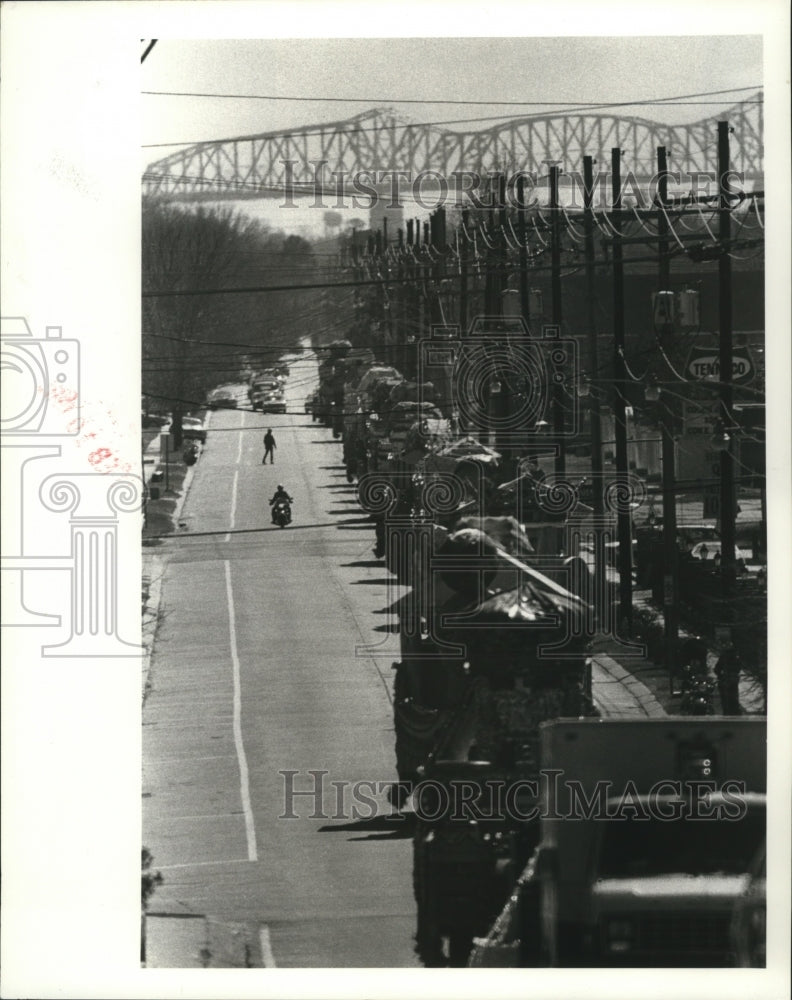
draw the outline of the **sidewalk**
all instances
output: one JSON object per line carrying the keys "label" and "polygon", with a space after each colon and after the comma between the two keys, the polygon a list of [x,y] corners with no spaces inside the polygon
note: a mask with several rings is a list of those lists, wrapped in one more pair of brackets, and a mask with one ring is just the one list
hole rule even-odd
{"label": "sidewalk", "polygon": [[[161,584],[166,562],[144,544],[142,551],[142,638],[145,651],[142,664],[142,699],[144,703],[149,689],[150,681],[150,667],[158,622],[161,597]],[[143,456],[143,476],[147,487],[153,474],[159,467],[161,434],[169,433],[169,424],[161,429],[160,435],[155,436],[149,444]],[[175,530],[185,503],[196,467],[191,465],[187,469],[176,498],[175,507],[170,517],[170,530]],[[206,415],[205,424],[208,428],[210,424],[210,414]]]}
{"label": "sidewalk", "polygon": [[[668,675],[663,665],[658,665],[649,659],[637,665],[636,671],[664,705],[668,714],[679,714],[679,698],[670,696],[670,684]],[[739,699],[743,715],[766,715],[764,693],[756,680],[746,673],[742,673],[739,686]],[[707,667],[714,680],[714,668],[725,647],[710,637],[705,637],[704,641],[708,649]],[[647,592],[635,591],[633,597],[634,606],[646,609],[654,615],[658,623],[662,626],[663,620],[662,612],[647,598]],[[693,637],[693,633],[681,626],[677,630],[680,642]],[[716,711],[721,712],[720,698],[716,689],[715,695]]]}
{"label": "sidewalk", "polygon": [[604,717],[612,718],[659,717],[667,714],[666,710],[649,687],[635,676],[635,663],[630,671],[603,650],[592,655],[592,690],[594,702]]}
{"label": "sidewalk", "polygon": [[152,476],[159,468],[161,453],[161,438],[170,432],[171,424],[167,423],[160,427],[159,432],[154,436],[145,449],[143,453],[143,466],[142,473],[146,486],[148,486]]}
{"label": "sidewalk", "polygon": [[[671,694],[670,679],[664,664],[656,662],[647,656],[620,655],[617,644],[611,636],[601,634],[594,638],[592,664],[593,699],[603,715],[609,717],[655,717],[681,714],[680,698]],[[742,715],[766,715],[763,690],[753,678],[743,672],[740,679],[739,693]],[[708,669],[714,680],[714,668],[722,651],[714,640],[705,640],[710,651],[708,655]],[[651,612],[662,625],[662,615],[640,591],[634,594],[634,604]],[[679,632],[680,641],[689,638],[693,634],[680,627]],[[715,689],[715,712],[722,712],[719,694]]]}

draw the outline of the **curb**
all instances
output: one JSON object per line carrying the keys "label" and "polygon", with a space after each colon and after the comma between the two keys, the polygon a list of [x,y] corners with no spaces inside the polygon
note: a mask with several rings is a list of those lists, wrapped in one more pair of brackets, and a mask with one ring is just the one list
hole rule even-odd
{"label": "curb", "polygon": [[634,702],[636,707],[647,717],[665,717],[667,713],[649,687],[637,678],[606,653],[597,653],[592,656],[592,661],[614,682],[620,685]]}
{"label": "curb", "polygon": [[[197,466],[197,462],[195,465],[188,467],[182,486],[182,491],[178,499],[173,514],[174,526],[174,534],[176,529],[184,507]],[[207,430],[211,427],[213,412],[212,410],[208,410],[204,419],[204,425]],[[206,446],[201,447],[201,454]]]}
{"label": "curb", "polygon": [[[142,559],[142,581],[148,584],[147,598],[142,614],[142,639],[145,651],[142,658],[142,703],[144,704],[148,693],[151,662],[158,624],[159,609],[162,595],[162,579],[165,568],[165,560],[143,546]],[[182,489],[173,512],[173,525],[174,533],[180,519],[197,466],[192,466],[187,469],[182,485]],[[211,411],[206,418],[205,424],[210,424]]]}
{"label": "curb", "polygon": [[158,618],[162,586],[162,577],[164,570],[164,561],[154,554],[143,551],[142,559],[143,565],[142,580],[148,584],[147,598],[142,614],[142,641],[144,648],[142,659],[142,702],[144,705],[147,697],[151,662],[158,623]]}

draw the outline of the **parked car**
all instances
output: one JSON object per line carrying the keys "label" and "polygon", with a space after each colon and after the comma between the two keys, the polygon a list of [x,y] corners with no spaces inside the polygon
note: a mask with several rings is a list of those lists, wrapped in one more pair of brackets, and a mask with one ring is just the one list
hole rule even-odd
{"label": "parked car", "polygon": [[[710,539],[696,543],[690,551],[690,556],[695,559],[702,560],[713,560],[720,559],[721,555],[721,543],[720,539]],[[746,558],[744,553],[740,549],[735,546],[735,559],[738,564],[745,565]]]}
{"label": "parked car", "polygon": [[141,424],[144,429],[154,427],[161,427],[169,423],[171,419],[170,415],[159,414],[155,413],[147,413],[143,412],[141,415]]}
{"label": "parked car", "polygon": [[207,438],[207,431],[201,419],[197,417],[189,416],[182,417],[182,435],[184,439],[191,440],[196,440],[205,445]]}

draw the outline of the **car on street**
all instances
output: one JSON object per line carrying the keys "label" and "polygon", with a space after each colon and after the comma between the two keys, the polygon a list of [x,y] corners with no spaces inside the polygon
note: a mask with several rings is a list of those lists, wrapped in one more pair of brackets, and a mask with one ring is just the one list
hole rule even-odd
{"label": "car on street", "polygon": [[209,405],[212,410],[232,408],[237,408],[238,404],[238,396],[233,386],[224,386],[218,388],[211,393],[209,397]]}
{"label": "car on street", "polygon": [[202,420],[200,418],[192,416],[186,416],[182,418],[182,435],[185,440],[196,440],[205,445],[207,438],[207,431]]}
{"label": "car on street", "polygon": [[286,402],[282,389],[275,390],[271,390],[262,395],[260,408],[263,412],[286,413]]}
{"label": "car on street", "polygon": [[251,384],[248,394],[253,409],[263,409],[263,402],[267,399],[274,393],[282,393],[280,382],[273,376],[258,376]]}
{"label": "car on street", "polygon": [[[720,559],[721,553],[721,543],[720,539],[709,539],[697,543],[692,548],[690,552],[690,556],[695,559],[702,560],[713,560]],[[745,563],[746,558],[744,553],[740,549],[735,546],[735,561]]]}

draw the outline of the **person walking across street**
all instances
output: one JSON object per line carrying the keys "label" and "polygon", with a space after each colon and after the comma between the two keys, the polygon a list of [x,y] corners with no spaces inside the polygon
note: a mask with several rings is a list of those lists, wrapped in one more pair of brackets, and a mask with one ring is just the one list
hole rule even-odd
{"label": "person walking across street", "polygon": [[264,456],[262,460],[262,464],[266,464],[268,454],[270,458],[270,464],[274,464],[274,451],[276,447],[275,439],[271,429],[268,429],[263,439],[263,441],[265,448]]}

